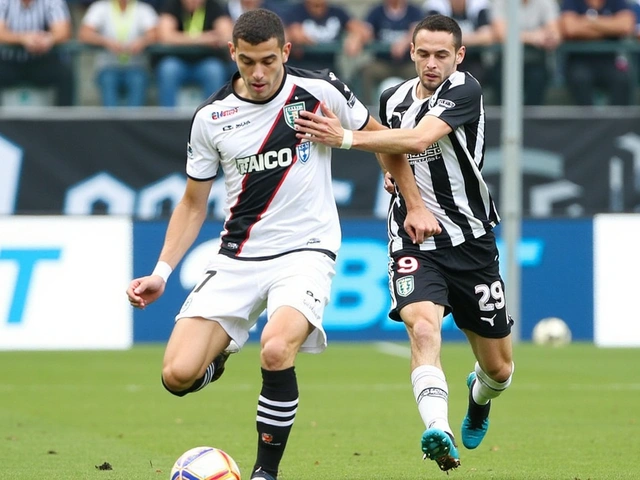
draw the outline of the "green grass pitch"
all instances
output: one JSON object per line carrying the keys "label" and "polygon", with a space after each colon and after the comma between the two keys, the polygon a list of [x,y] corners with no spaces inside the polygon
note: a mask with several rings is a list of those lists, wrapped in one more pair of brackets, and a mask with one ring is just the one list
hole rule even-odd
{"label": "green grass pitch", "polygon": [[[560,348],[546,348],[523,344],[515,346],[516,368],[512,387],[493,404],[488,436],[477,450],[469,451],[460,445],[462,466],[447,476],[431,461],[422,461],[419,442],[423,429],[410,388],[407,344],[331,343],[327,351],[319,355],[300,354],[296,368],[300,389],[300,406],[278,480],[311,480],[512,479],[595,480],[640,479],[640,349],[601,349],[582,343]],[[137,346],[129,351],[105,352],[0,352],[0,480],[117,480],[167,479],[174,460],[184,451],[199,444],[221,447],[235,458],[247,480],[256,451],[255,411],[260,382],[257,345],[251,344],[231,358],[222,380],[202,391],[183,398],[172,397],[159,384],[163,345]],[[450,388],[450,422],[457,436],[466,407],[466,376],[474,362],[467,344],[445,343],[442,357]],[[97,469],[107,461],[112,470]]]}

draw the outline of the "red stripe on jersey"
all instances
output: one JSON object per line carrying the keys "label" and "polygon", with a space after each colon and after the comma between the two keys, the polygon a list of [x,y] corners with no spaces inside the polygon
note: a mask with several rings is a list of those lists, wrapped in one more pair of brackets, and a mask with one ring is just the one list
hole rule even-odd
{"label": "red stripe on jersey", "polygon": [[[240,255],[245,244],[249,239],[253,228],[268,209],[291,169],[296,163],[298,158],[296,153],[294,155],[293,160],[284,173],[280,181],[274,189],[272,194],[261,213],[257,215],[254,223],[249,226],[245,238],[238,248],[236,256]],[[281,109],[259,150],[262,153],[268,140],[284,114],[284,110]],[[287,105],[291,100],[298,86],[294,85],[284,105]],[[243,180],[243,184],[242,191],[238,198],[245,190],[246,183],[248,179],[248,174]],[[319,102],[315,108],[313,113],[315,113],[319,107]],[[299,140],[295,145],[297,147],[303,140]]]}

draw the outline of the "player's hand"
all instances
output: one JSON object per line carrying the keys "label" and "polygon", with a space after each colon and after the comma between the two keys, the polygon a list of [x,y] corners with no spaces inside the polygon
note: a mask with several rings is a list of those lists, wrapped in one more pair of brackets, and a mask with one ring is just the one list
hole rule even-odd
{"label": "player's hand", "polygon": [[132,280],[129,287],[126,292],[131,306],[142,309],[156,300],[164,293],[166,283],[163,278],[158,275],[151,275]]}
{"label": "player's hand", "polygon": [[384,180],[383,187],[388,193],[393,194],[395,191],[395,182],[393,178],[389,172],[386,172],[384,176]]}
{"label": "player's hand", "polygon": [[404,224],[404,229],[409,235],[414,244],[422,244],[426,239],[435,235],[441,233],[442,229],[439,223],[433,214],[425,207],[421,207],[419,208],[408,209]]}
{"label": "player's hand", "polygon": [[336,148],[342,145],[344,130],[338,118],[327,106],[323,101],[320,105],[323,116],[304,110],[299,113],[300,117],[295,120],[296,128],[299,133],[296,134],[297,138],[304,139],[323,144],[327,146]]}

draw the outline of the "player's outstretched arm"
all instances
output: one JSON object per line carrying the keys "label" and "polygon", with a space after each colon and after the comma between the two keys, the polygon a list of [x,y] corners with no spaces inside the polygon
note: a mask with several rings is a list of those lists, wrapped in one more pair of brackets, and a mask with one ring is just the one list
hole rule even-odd
{"label": "player's outstretched arm", "polygon": [[143,308],[159,298],[164,291],[167,279],[172,270],[176,267],[195,240],[206,218],[209,194],[214,180],[202,181],[197,181],[188,178],[185,193],[172,214],[167,230],[163,247],[159,257],[158,265],[151,275],[134,279],[129,286],[126,292],[131,305],[137,308]]}
{"label": "player's outstretched arm", "polygon": [[334,113],[322,101],[321,106],[322,116],[308,111],[301,111],[298,117],[295,121],[298,132],[297,137],[319,143],[336,148],[354,148],[372,152],[398,154],[418,154],[423,152],[436,141],[452,131],[451,127],[445,122],[437,117],[426,114],[416,127],[411,129],[390,129],[383,131],[357,131],[345,130]]}

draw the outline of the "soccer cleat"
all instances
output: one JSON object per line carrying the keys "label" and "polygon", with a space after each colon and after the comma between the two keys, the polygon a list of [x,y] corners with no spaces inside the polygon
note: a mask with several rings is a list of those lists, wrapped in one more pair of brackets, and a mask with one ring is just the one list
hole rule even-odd
{"label": "soccer cleat", "polygon": [[429,428],[423,433],[421,442],[424,455],[423,459],[427,459],[434,460],[442,471],[446,471],[457,468],[460,464],[459,454],[452,435],[440,429],[434,428]]}
{"label": "soccer cleat", "polygon": [[277,480],[276,478],[262,470],[262,468],[260,467],[254,471],[250,479],[251,480]]}
{"label": "soccer cleat", "polygon": [[221,377],[225,370],[225,364],[231,354],[239,352],[239,347],[232,339],[229,346],[214,359],[214,373],[212,377],[211,382],[213,382],[217,380]]}
{"label": "soccer cleat", "polygon": [[472,394],[472,390],[476,377],[476,372],[471,372],[467,378],[467,385],[469,389],[468,411],[463,420],[461,430],[462,443],[468,449],[474,449],[478,447],[486,435],[489,425],[489,420],[488,416],[490,411],[491,401],[485,405],[478,405],[473,399]]}

